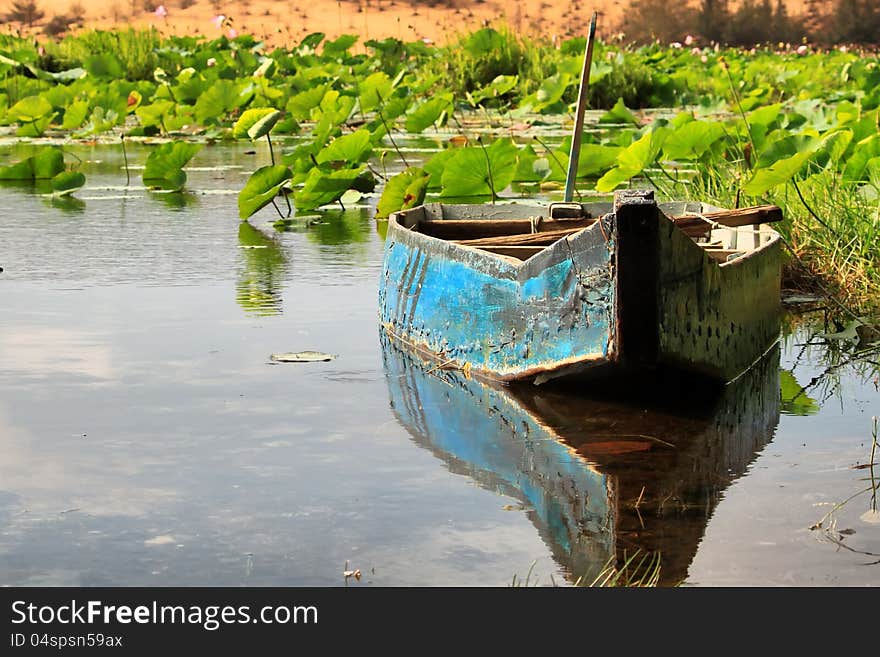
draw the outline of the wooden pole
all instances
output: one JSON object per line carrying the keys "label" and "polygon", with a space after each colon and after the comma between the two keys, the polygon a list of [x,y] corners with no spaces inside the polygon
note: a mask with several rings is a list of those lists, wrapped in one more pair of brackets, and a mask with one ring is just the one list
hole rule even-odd
{"label": "wooden pole", "polygon": [[580,84],[575,123],[570,152],[568,169],[564,194],[564,202],[571,202],[573,197],[575,181],[577,173],[581,142],[584,123],[584,113],[586,108],[593,47],[597,18],[597,12],[593,12],[591,19],[586,45],[583,68]]}

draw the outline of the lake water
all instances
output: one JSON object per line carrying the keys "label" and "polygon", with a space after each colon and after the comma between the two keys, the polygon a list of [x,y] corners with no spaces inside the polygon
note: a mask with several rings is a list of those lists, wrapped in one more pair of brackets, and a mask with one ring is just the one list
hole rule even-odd
{"label": "lake water", "polygon": [[[804,324],[787,327],[780,349],[717,401],[684,400],[675,407],[560,394],[551,390],[496,390],[412,360],[380,341],[376,296],[384,239],[367,205],[323,212],[320,225],[297,221],[283,233],[272,230],[270,207],[242,225],[237,217],[236,192],[267,156],[248,154],[248,146],[206,146],[192,163],[185,195],[152,193],[140,187],[140,170],[127,187],[119,147],[75,145],[88,182],[72,202],[60,203],[21,187],[0,187],[0,441],[0,585],[92,586],[445,585],[503,586],[529,575],[529,582],[564,584],[594,577],[614,551],[660,551],[662,583],[693,585],[880,585],[880,526],[871,510],[869,457],[873,416],[880,415],[876,348],[855,359],[853,342],[820,339]],[[271,353],[316,350],[338,356],[330,362],[274,364]],[[2,146],[3,163],[28,154],[27,147]],[[143,164],[148,147],[129,145],[131,165]],[[810,527],[851,496],[816,529]],[[345,570],[360,570],[361,579],[343,577]]]}

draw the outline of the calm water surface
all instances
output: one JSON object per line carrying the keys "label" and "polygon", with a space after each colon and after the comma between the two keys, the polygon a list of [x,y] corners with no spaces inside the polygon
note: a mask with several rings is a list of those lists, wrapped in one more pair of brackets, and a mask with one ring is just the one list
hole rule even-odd
{"label": "calm water surface", "polygon": [[[870,486],[870,457],[872,415],[880,415],[876,368],[864,360],[849,363],[851,343],[819,340],[802,328],[787,334],[780,349],[719,399],[664,405],[560,394],[550,389],[497,390],[415,361],[379,340],[376,303],[383,239],[366,206],[324,212],[319,226],[300,221],[282,233],[270,228],[271,208],[240,225],[235,196],[250,171],[266,162],[243,146],[206,146],[193,162],[185,195],[157,194],[139,187],[139,170],[127,188],[119,148],[75,146],[89,182],[73,202],[59,204],[24,187],[0,187],[0,390],[0,585],[343,585],[346,564],[364,575],[348,585],[505,585],[532,570],[531,581],[560,584],[594,576],[616,550],[660,550],[664,582],[700,585],[880,585],[880,527],[870,513],[871,494],[859,494],[823,523],[829,531],[809,529],[835,505]],[[309,349],[339,355],[332,362],[272,365],[271,353]],[[3,163],[27,154],[26,148],[0,147]],[[142,165],[148,150],[131,145],[129,160]]]}

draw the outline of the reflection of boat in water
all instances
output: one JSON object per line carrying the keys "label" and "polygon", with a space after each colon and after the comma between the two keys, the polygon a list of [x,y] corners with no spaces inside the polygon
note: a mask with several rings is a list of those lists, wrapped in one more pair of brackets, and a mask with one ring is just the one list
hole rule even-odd
{"label": "reflection of boat in water", "polygon": [[454,472],[468,475],[481,486],[518,499],[562,569],[573,580],[591,581],[613,555],[619,559],[637,549],[661,554],[661,583],[676,583],[685,578],[710,516],[726,487],[745,470],[760,449],[771,439],[779,414],[778,349],[705,404],[690,394],[688,409],[657,408],[571,393],[567,390],[533,386],[511,387],[491,385],[410,355],[383,338],[383,356],[392,408],[418,444],[430,450]]}

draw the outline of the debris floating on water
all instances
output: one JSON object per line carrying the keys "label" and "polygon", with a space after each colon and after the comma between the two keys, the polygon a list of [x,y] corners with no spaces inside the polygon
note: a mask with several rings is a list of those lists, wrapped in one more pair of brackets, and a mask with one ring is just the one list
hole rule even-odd
{"label": "debris floating on water", "polygon": [[337,355],[314,351],[303,351],[299,352],[289,352],[273,354],[270,356],[271,360],[278,362],[327,362],[335,359]]}

